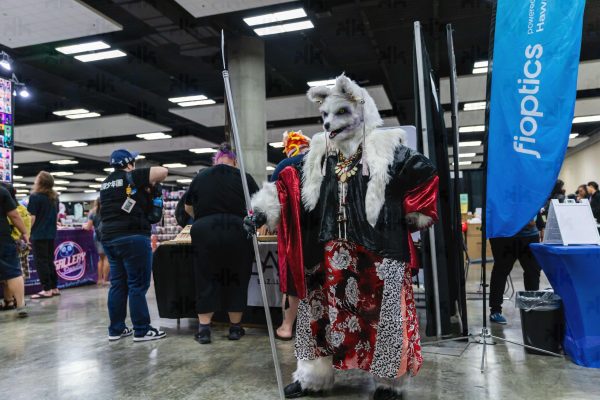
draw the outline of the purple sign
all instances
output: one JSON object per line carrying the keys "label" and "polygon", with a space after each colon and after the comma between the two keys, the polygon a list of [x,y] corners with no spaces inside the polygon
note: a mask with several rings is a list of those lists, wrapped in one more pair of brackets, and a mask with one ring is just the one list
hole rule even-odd
{"label": "purple sign", "polygon": [[[93,232],[80,229],[59,229],[55,241],[54,262],[58,278],[58,286],[60,289],[96,283],[98,276],[97,266],[98,260],[98,256],[93,239]],[[26,294],[32,294],[41,290],[41,286],[32,254],[31,253],[29,258],[30,272],[30,278],[26,279],[25,283],[26,289]]]}

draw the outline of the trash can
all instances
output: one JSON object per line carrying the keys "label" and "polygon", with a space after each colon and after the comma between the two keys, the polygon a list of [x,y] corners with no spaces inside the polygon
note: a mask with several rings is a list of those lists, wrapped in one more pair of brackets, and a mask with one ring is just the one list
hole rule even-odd
{"label": "trash can", "polygon": [[[536,291],[522,291],[517,293],[516,302],[516,307],[520,309],[522,332],[524,344],[555,353],[560,353],[561,346],[564,336],[564,318],[562,306],[562,299],[557,295],[552,292]],[[547,355],[547,354],[526,348],[527,352],[532,354]]]}

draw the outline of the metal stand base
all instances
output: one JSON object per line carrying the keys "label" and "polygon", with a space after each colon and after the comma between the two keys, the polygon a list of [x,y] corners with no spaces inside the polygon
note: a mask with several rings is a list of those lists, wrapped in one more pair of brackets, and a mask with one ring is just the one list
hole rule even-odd
{"label": "metal stand base", "polygon": [[476,335],[472,334],[462,337],[449,339],[423,343],[422,346],[431,346],[443,343],[458,341],[469,340],[469,345],[474,344],[479,344],[483,345],[482,352],[481,373],[485,373],[487,350],[487,346],[494,346],[497,344],[494,340],[519,346],[553,356],[561,358],[563,357],[562,355],[538,348],[513,341],[503,338],[495,336],[491,334],[489,328],[483,327],[480,333]]}

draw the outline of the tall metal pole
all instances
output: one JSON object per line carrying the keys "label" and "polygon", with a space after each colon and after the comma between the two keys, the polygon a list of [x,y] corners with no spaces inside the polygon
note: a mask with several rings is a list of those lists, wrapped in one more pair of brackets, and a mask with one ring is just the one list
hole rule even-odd
{"label": "tall metal pole", "polygon": [[[428,129],[425,100],[425,80],[423,68],[421,26],[419,20],[414,23],[415,42],[419,93],[421,125],[421,131],[423,143],[423,153],[427,158],[430,154],[428,140]],[[441,339],[442,335],[440,302],[439,289],[438,271],[435,234],[434,227],[429,227],[429,232],[430,248],[431,252],[432,274],[435,307],[436,335],[437,339]]]}
{"label": "tall metal pole", "polygon": [[[222,76],[223,76],[227,102],[231,124],[232,132],[232,137],[234,141],[237,154],[247,211],[249,216],[253,215],[253,212],[246,174],[242,148],[240,140],[229,75],[226,62],[224,33],[222,30],[221,39],[223,66]],[[269,337],[272,355],[274,363],[279,394],[280,399],[284,400],[283,381],[276,345],[275,338],[267,296],[261,258],[260,257],[258,241],[256,235],[253,235],[252,239],[259,278]]]}

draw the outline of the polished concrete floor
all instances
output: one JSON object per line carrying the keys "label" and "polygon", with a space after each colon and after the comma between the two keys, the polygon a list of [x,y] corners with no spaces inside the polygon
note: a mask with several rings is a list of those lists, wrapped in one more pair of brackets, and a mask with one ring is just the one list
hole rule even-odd
{"label": "polished concrete floor", "polygon": [[[30,318],[18,320],[8,313],[0,313],[0,399],[30,399],[273,399],[277,398],[274,370],[265,330],[249,329],[246,337],[240,342],[228,342],[225,337],[225,328],[217,328],[212,346],[200,346],[191,338],[195,328],[193,321],[183,321],[179,328],[174,320],[158,319],[152,289],[148,296],[154,323],[168,331],[168,337],[158,342],[133,343],[131,338],[110,344],[106,337],[107,316],[105,305],[107,288],[85,287],[65,290],[62,297],[30,303]],[[527,399],[600,399],[600,370],[582,368],[565,359],[526,354],[521,347],[499,344],[489,348],[487,370],[482,375],[480,367],[482,349],[480,345],[463,346],[459,344],[447,349],[437,349],[435,353],[446,352],[452,355],[433,354],[428,348],[421,373],[411,381],[406,398],[410,400],[425,399]],[[370,399],[372,384],[368,377],[355,373],[339,373],[336,378],[336,389],[327,397],[333,399]],[[512,303],[506,302],[505,313],[510,320],[506,327],[493,326],[493,334],[521,341],[519,316]],[[295,368],[292,343],[280,343],[278,348],[286,383]],[[481,301],[469,301],[469,319],[473,332],[481,328]],[[469,281],[469,292],[477,289],[479,271],[473,267]],[[513,276],[517,288],[522,287],[519,271],[516,267]]]}

